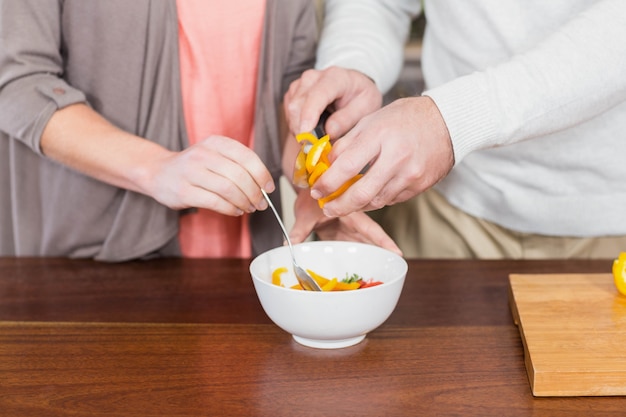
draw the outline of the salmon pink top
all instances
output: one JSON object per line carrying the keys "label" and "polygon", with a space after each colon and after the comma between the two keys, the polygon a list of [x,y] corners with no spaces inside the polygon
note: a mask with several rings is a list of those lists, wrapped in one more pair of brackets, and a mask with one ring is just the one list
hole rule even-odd
{"label": "salmon pink top", "polygon": [[[251,148],[254,140],[254,122],[255,98],[258,64],[265,9],[265,0],[177,0],[182,98],[190,146],[212,135],[222,135],[236,140]],[[181,217],[179,236],[183,257],[249,257],[251,253],[250,234],[247,215],[236,217],[223,215],[207,209],[198,209],[198,211]]]}

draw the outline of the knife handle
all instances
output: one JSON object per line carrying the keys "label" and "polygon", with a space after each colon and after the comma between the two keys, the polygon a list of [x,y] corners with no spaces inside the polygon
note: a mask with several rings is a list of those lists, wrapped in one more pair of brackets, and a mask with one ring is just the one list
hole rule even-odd
{"label": "knife handle", "polygon": [[317,124],[312,133],[319,139],[326,135],[325,126],[325,124],[328,118],[331,114],[331,112],[327,109],[325,109],[320,116],[320,117]]}

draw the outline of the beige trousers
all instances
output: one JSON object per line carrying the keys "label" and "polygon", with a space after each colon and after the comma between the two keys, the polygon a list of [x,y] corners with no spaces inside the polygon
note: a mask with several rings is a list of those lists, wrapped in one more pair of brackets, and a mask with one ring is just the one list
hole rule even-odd
{"label": "beige trousers", "polygon": [[408,201],[373,212],[372,217],[380,223],[402,250],[406,258],[423,258],[526,259],[550,259],[583,258],[613,259],[622,251],[626,251],[626,236],[613,236],[586,238],[548,236],[516,232],[467,214],[451,205],[439,194],[432,189]]}

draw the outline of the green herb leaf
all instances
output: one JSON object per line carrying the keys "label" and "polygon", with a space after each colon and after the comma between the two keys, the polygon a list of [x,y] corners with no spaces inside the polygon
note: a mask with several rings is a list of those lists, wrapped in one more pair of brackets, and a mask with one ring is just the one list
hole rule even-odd
{"label": "green herb leaf", "polygon": [[362,279],[362,277],[361,277],[357,274],[348,275],[348,273],[346,273],[346,277],[340,282],[347,283],[351,283],[356,282]]}

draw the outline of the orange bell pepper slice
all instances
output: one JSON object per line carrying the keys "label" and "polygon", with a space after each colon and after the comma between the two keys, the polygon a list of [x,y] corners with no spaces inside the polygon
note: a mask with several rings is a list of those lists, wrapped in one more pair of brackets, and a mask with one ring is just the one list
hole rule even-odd
{"label": "orange bell pepper slice", "polygon": [[358,174],[347,181],[340,187],[332,193],[325,197],[323,197],[318,200],[318,204],[320,208],[324,207],[325,203],[335,199],[341,195],[351,186],[363,176],[363,174]]}

